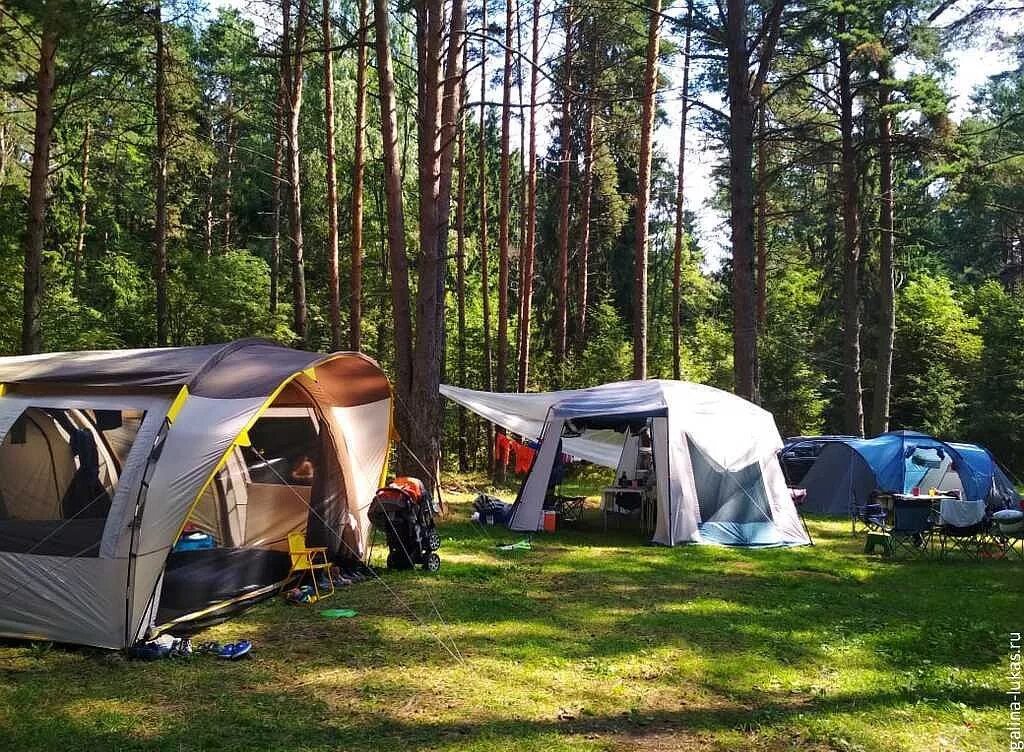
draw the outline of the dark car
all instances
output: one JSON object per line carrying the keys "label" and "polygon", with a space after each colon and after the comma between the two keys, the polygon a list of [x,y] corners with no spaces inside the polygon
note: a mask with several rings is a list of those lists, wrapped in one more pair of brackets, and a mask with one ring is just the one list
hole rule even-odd
{"label": "dark car", "polygon": [[790,437],[785,440],[783,449],[779,453],[779,458],[789,487],[799,486],[822,450],[826,444],[846,441],[858,437],[841,435],[827,435],[825,436],[802,436]]}

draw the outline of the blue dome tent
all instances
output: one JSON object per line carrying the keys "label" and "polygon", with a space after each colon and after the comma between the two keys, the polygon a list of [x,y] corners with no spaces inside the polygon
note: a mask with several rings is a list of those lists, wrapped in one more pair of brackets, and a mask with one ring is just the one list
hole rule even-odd
{"label": "blue dome tent", "polygon": [[922,433],[907,431],[888,432],[872,439],[848,439],[827,444],[802,482],[807,492],[804,508],[807,512],[846,517],[865,505],[872,491],[911,493],[915,487],[925,494],[933,488],[945,491],[957,491],[964,499],[985,499],[992,508],[1004,508],[1015,502],[1018,497],[1012,484],[986,449],[977,445],[945,442]]}

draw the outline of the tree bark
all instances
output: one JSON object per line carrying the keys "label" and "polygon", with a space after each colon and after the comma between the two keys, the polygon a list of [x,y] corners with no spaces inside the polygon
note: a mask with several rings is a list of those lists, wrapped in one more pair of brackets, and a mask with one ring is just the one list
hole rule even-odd
{"label": "tree bark", "polygon": [[539,32],[540,0],[533,0],[531,23],[531,68],[529,102],[529,161],[527,179],[526,233],[523,250],[523,261],[519,355],[518,379],[517,386],[519,392],[527,391],[530,359],[530,323],[531,319],[536,230],[536,192],[537,186],[536,163],[537,159],[536,118],[538,78]]}
{"label": "tree bark", "polygon": [[553,353],[556,372],[556,385],[561,380],[558,374],[563,366],[567,347],[568,293],[568,262],[569,250],[571,169],[572,153],[571,135],[572,97],[573,19],[573,0],[567,0],[564,10],[564,19],[565,52],[563,60],[563,81],[561,97],[561,118],[559,136],[561,153],[560,160],[558,242],[559,253],[557,271],[555,339]]}
{"label": "tree bark", "polygon": [[505,45],[502,84],[502,96],[500,148],[499,197],[499,255],[498,278],[498,328],[496,389],[500,392],[506,391],[508,373],[509,264],[511,191],[510,172],[511,82],[513,71],[513,26],[514,20],[512,0],[506,0]]}
{"label": "tree bark", "polygon": [[[456,226],[456,290],[458,346],[457,355],[458,385],[463,388],[467,388],[466,327],[465,297],[466,293],[466,258],[465,235],[466,200],[466,178],[465,119],[466,88],[463,84],[460,88],[460,98],[458,138],[458,172]],[[457,450],[460,473],[469,470],[467,424],[466,409],[461,405],[457,405],[458,445]],[[463,70],[465,70],[468,45],[463,45]]]}
{"label": "tree bark", "polygon": [[648,36],[643,90],[637,196],[636,201],[634,261],[633,320],[633,379],[646,379],[647,343],[648,212],[651,178],[651,160],[658,68],[658,54],[661,5],[661,0],[652,0],[648,16]]}
{"label": "tree bark", "polygon": [[[409,465],[416,468],[420,462],[434,474],[439,472],[441,448],[439,427],[442,421],[439,391],[444,351],[444,331],[443,314],[446,266],[445,262],[448,234],[456,92],[460,80],[461,46],[464,35],[464,5],[458,1],[453,6],[451,24],[446,21],[444,0],[418,0],[416,4],[419,98],[417,107],[419,210],[419,250],[416,308],[416,334],[413,361],[416,378],[412,385],[413,403],[418,411],[416,429],[406,438],[406,445],[419,461]],[[442,45],[447,32],[448,40],[447,56]]]}
{"label": "tree bark", "polygon": [[340,350],[342,346],[342,334],[340,308],[339,268],[338,209],[335,145],[334,78],[333,51],[333,37],[330,13],[330,0],[322,0],[321,24],[324,47],[324,84],[325,118],[326,199],[328,218],[327,254],[329,314],[332,350]]}
{"label": "tree bark", "polygon": [[875,434],[881,434],[889,430],[889,412],[894,344],[896,325],[895,313],[894,230],[893,159],[892,150],[892,118],[889,109],[891,89],[888,79],[892,75],[887,63],[880,71],[880,83],[878,93],[879,121],[879,174],[880,200],[879,219],[880,235],[879,270],[880,309],[877,334],[878,348],[872,427]]}
{"label": "tree bark", "polygon": [[35,119],[28,202],[29,214],[23,247],[24,257],[22,339],[22,354],[40,353],[42,347],[42,336],[40,316],[43,291],[42,262],[48,199],[47,195],[50,153],[54,118],[53,97],[55,85],[55,67],[58,36],[48,20],[44,20],[44,26],[40,41],[36,85]]}
{"label": "tree bark", "polygon": [[[395,346],[395,381],[396,395],[408,404],[411,387],[412,363],[412,330],[408,267],[405,243],[405,226],[402,191],[402,176],[393,65],[390,47],[390,29],[387,0],[374,0],[375,40],[379,84],[384,165],[384,187],[386,210],[388,258],[391,272],[391,291]],[[405,412],[396,406],[399,429],[405,435],[407,421]]]}
{"label": "tree bark", "polygon": [[847,29],[845,14],[840,14],[838,21],[839,53],[838,81],[840,105],[841,154],[841,201],[843,221],[843,288],[842,293],[843,327],[842,360],[843,364],[844,430],[850,434],[860,436],[864,435],[864,426],[861,385],[860,340],[860,288],[859,284],[860,242],[858,180],[854,140],[853,89],[848,43],[845,37]]}
{"label": "tree bark", "polygon": [[357,60],[356,81],[355,124],[353,165],[350,294],[350,337],[349,346],[352,351],[361,351],[362,307],[363,210],[363,190],[365,167],[364,144],[364,133],[366,126],[366,115],[365,110],[367,55],[366,50],[368,22],[366,0],[358,0]]}
{"label": "tree bark", "polygon": [[746,0],[727,0],[728,91],[730,122],[729,137],[730,211],[733,260],[733,328],[735,391],[740,396],[757,403],[759,399],[753,227],[754,223],[753,182],[752,170],[754,101],[749,84],[749,52],[747,46]]}
{"label": "tree bark", "polygon": [[[482,0],[482,26],[485,35],[481,42],[481,94],[479,124],[478,167],[479,179],[480,245],[481,283],[483,326],[484,390],[491,391],[493,384],[493,375],[491,333],[491,317],[489,271],[487,176],[486,145],[487,41],[486,36],[488,27],[487,14],[487,0]],[[494,471],[493,425],[487,422],[487,449],[488,471]]]}
{"label": "tree bark", "polygon": [[155,165],[155,228],[154,277],[156,297],[156,333],[157,345],[161,347],[168,345],[168,309],[167,288],[168,274],[167,251],[167,191],[168,131],[166,59],[165,41],[161,2],[157,0],[154,9],[154,27],[156,54],[155,99],[156,138]]}
{"label": "tree bark", "polygon": [[693,2],[688,1],[684,48],[682,95],[676,201],[675,228],[673,258],[672,332],[673,342],[673,378],[679,381],[682,377],[681,366],[681,283],[683,255],[685,250],[685,176],[686,138],[689,101],[689,77]]}
{"label": "tree bark", "polygon": [[[301,171],[301,148],[299,140],[300,118],[303,91],[304,59],[303,51],[308,17],[308,0],[298,0],[295,30],[291,54],[290,75],[288,98],[288,175],[290,187],[289,202],[289,232],[292,269],[292,291],[293,327],[298,343],[305,346],[308,338],[306,292],[304,265],[304,248],[302,220]],[[286,17],[286,32],[290,26],[291,0],[282,0],[283,13]]]}
{"label": "tree bark", "polygon": [[73,263],[73,292],[78,295],[81,285],[81,278],[84,268],[85,240],[87,225],[90,154],[91,125],[87,123],[85,129],[82,142],[80,175],[81,181],[81,193],[79,198],[78,217],[78,225]]}

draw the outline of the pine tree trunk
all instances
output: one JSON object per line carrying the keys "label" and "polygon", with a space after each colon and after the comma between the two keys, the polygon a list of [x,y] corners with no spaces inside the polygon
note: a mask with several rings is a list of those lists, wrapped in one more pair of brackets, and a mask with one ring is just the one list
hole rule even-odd
{"label": "pine tree trunk", "polygon": [[276,314],[279,296],[281,214],[283,173],[282,164],[284,156],[284,123],[286,107],[286,83],[288,76],[287,55],[282,54],[278,80],[278,87],[274,113],[274,153],[272,170],[271,209],[272,220],[270,258],[270,281],[269,310],[272,316]]}
{"label": "pine tree trunk", "polygon": [[334,84],[333,46],[333,37],[330,13],[330,0],[323,0],[321,18],[324,53],[324,81],[326,161],[326,199],[328,218],[328,227],[327,250],[329,315],[331,336],[331,348],[336,351],[342,349],[342,331],[340,314],[338,212],[335,142]]}
{"label": "pine tree trunk", "polygon": [[[465,232],[466,204],[466,182],[465,115],[466,89],[463,84],[460,88],[459,126],[458,131],[458,173],[456,227],[456,291],[458,344],[457,355],[458,385],[462,388],[467,388],[466,327],[466,255]],[[460,472],[467,472],[469,468],[467,425],[466,409],[461,405],[457,406],[458,442],[458,464]],[[463,71],[466,67],[468,45],[463,45]]]}
{"label": "pine tree trunk", "polygon": [[[481,43],[481,98],[480,102],[478,160],[479,190],[481,287],[483,324],[484,389],[489,392],[493,386],[492,347],[491,342],[491,318],[489,272],[487,177],[486,108],[487,78],[486,72],[487,54],[487,9],[488,0],[482,0],[482,25],[485,36]],[[493,426],[487,423],[487,452],[488,472],[494,471]]]}
{"label": "pine tree trunk", "polygon": [[[511,80],[512,76],[513,10],[512,0],[505,0],[506,16],[504,42],[504,63],[502,79],[502,101],[500,131],[499,200],[499,219],[498,302],[497,316],[498,320],[498,331],[496,361],[496,391],[503,392],[507,389],[508,366],[509,266],[511,189],[510,174]],[[494,469],[498,483],[504,481],[506,465],[500,464]],[[496,433],[504,435],[506,431],[501,426],[495,426]]]}
{"label": "pine tree trunk", "polygon": [[561,118],[559,136],[561,153],[560,161],[558,240],[559,255],[557,269],[555,340],[553,350],[556,384],[562,380],[558,374],[563,366],[567,347],[568,293],[568,271],[571,187],[571,166],[572,156],[571,133],[572,100],[573,16],[573,0],[567,0],[564,10],[564,19],[565,52],[563,62],[563,80],[561,96]]}
{"label": "pine tree trunk", "polygon": [[759,330],[763,329],[766,317],[767,295],[767,158],[766,135],[766,107],[763,103],[758,109],[757,166],[756,185],[757,189],[756,212],[756,262],[757,284],[757,321]]}
{"label": "pine tree trunk", "polygon": [[366,84],[367,54],[366,50],[368,22],[366,0],[358,0],[357,61],[356,84],[355,123],[352,186],[352,221],[351,244],[350,299],[350,337],[349,346],[352,351],[361,351],[362,307],[363,210],[363,196],[365,165],[364,146],[366,122]]}
{"label": "pine tree trunk", "polygon": [[[380,93],[381,129],[384,163],[384,188],[386,209],[388,257],[391,275],[390,283],[395,346],[395,395],[408,405],[411,388],[412,366],[412,328],[408,265],[405,243],[405,226],[402,191],[402,175],[393,64],[390,47],[390,26],[387,0],[374,0],[375,42]],[[406,437],[407,413],[397,404],[395,410],[400,432]]]}
{"label": "pine tree trunk", "polygon": [[891,73],[887,65],[880,72],[880,82],[878,94],[879,118],[879,176],[880,198],[879,221],[880,231],[879,276],[880,307],[877,338],[878,344],[877,366],[874,396],[873,433],[878,434],[888,431],[894,342],[896,329],[895,308],[893,161],[892,148],[892,119],[888,107],[890,102],[891,90],[888,81]]}
{"label": "pine tree trunk", "polygon": [[513,69],[513,0],[506,0],[505,46],[502,88],[502,100],[500,146],[499,202],[498,320],[497,367],[496,388],[500,393],[506,391],[508,371],[509,268],[511,187],[510,168],[511,88]]}
{"label": "pine tree trunk", "polygon": [[520,392],[527,392],[530,360],[530,325],[532,309],[533,281],[536,234],[536,194],[537,186],[536,163],[537,149],[536,118],[538,73],[540,0],[533,0],[531,23],[531,67],[529,103],[529,151],[527,181],[526,230],[523,251],[523,269],[522,276],[520,333],[518,379],[517,387]]}
{"label": "pine tree trunk", "polygon": [[636,200],[634,264],[633,315],[633,379],[647,379],[647,343],[648,213],[651,183],[651,163],[657,77],[661,0],[652,0],[648,21],[648,36],[643,90],[637,196]]}
{"label": "pine tree trunk", "polygon": [[733,331],[735,391],[738,395],[754,402],[759,402],[755,274],[754,263],[754,183],[752,174],[754,115],[754,103],[749,84],[749,54],[747,48],[746,3],[742,0],[727,0],[728,93],[730,121],[729,136],[730,211],[733,260]]}
{"label": "pine tree trunk", "polygon": [[91,125],[87,123],[85,129],[82,142],[80,175],[81,179],[81,193],[79,198],[78,217],[78,225],[73,263],[73,290],[75,294],[79,294],[84,266],[85,240],[87,224],[90,154]]}
{"label": "pine tree trunk", "polygon": [[[293,328],[299,345],[305,345],[308,339],[303,230],[302,223],[301,168],[301,148],[299,138],[301,105],[303,92],[304,60],[303,50],[308,16],[308,0],[298,0],[295,30],[291,57],[288,105],[288,177],[290,186],[289,201],[289,230],[292,279]],[[283,0],[283,9],[290,25],[290,0]]]}
{"label": "pine tree trunk", "polygon": [[[527,131],[525,109],[523,62],[523,36],[521,6],[520,0],[516,0],[516,49],[519,53],[516,58],[516,73],[518,113],[520,128],[519,157],[518,212],[518,266],[517,270],[518,280],[518,291],[516,321],[517,325],[515,345],[516,349],[513,355],[513,365],[518,366],[520,360],[519,355],[522,338],[521,328],[524,317],[523,308],[523,297],[525,286],[525,249],[527,213],[527,174],[526,165],[527,143]],[[517,374],[516,385],[520,380]]]}
{"label": "pine tree trunk", "polygon": [[[462,32],[463,6],[457,2],[453,8],[453,28],[446,29],[444,0],[419,0],[416,4],[419,95],[416,121],[417,125],[419,205],[419,249],[416,307],[416,333],[413,362],[416,377],[412,384],[412,401],[417,411],[416,429],[406,438],[407,449],[419,460],[408,465],[413,468],[423,465],[435,476],[439,471],[441,448],[439,427],[442,421],[439,390],[445,342],[443,316],[447,244],[456,96],[460,75]],[[443,54],[446,35],[448,39],[447,55]]]}
{"label": "pine tree trunk", "polygon": [[677,380],[682,379],[681,364],[682,339],[681,334],[681,304],[682,264],[686,241],[685,232],[685,169],[687,124],[689,105],[689,77],[693,3],[689,0],[687,12],[684,48],[681,115],[680,116],[680,137],[678,159],[675,226],[673,257],[672,331],[673,343],[673,378]]}
{"label": "pine tree trunk", "polygon": [[864,426],[861,385],[860,342],[860,288],[859,284],[860,242],[858,180],[854,140],[853,89],[849,49],[843,38],[846,32],[846,17],[841,14],[838,21],[839,49],[839,95],[840,103],[842,212],[843,220],[843,288],[842,292],[843,332],[842,346],[844,411],[844,430],[850,434],[860,436],[864,435]]}
{"label": "pine tree trunk", "polygon": [[162,347],[168,345],[168,308],[167,289],[168,275],[167,252],[167,166],[168,159],[167,106],[167,85],[166,70],[167,58],[161,4],[158,0],[155,5],[154,28],[156,47],[155,106],[156,129],[155,176],[155,230],[154,277],[156,296],[156,333],[157,345]]}
{"label": "pine tree trunk", "polygon": [[42,262],[48,199],[47,195],[50,154],[53,131],[53,98],[55,83],[55,67],[58,36],[46,19],[40,41],[36,85],[35,118],[28,205],[29,213],[23,247],[24,257],[22,340],[22,354],[39,353],[43,347],[40,317],[43,289]]}

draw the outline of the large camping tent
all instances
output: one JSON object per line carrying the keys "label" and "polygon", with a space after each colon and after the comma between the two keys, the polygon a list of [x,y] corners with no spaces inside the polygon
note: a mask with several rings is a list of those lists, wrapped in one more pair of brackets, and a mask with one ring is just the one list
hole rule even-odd
{"label": "large camping tent", "polygon": [[992,508],[1003,508],[1018,499],[1014,487],[987,450],[977,445],[945,442],[924,434],[910,431],[888,432],[871,439],[848,439],[827,443],[801,483],[807,493],[803,509],[809,512],[837,516],[849,516],[868,503],[871,493],[876,491],[910,493],[915,487],[926,493],[932,489],[957,491],[966,499],[985,499]]}
{"label": "large camping tent", "polygon": [[586,389],[534,394],[492,393],[442,386],[441,394],[508,430],[540,442],[536,458],[513,507],[510,528],[525,532],[541,529],[543,506],[557,455],[562,452],[611,468],[618,468],[625,450],[636,449],[635,435],[640,428],[650,431],[658,505],[653,541],[668,546],[686,542],[752,546],[800,545],[810,543],[790,496],[775,453],[783,445],[772,414],[734,395],[703,385],[667,380],[617,382]]}
{"label": "large camping tent", "polygon": [[[385,469],[390,443],[391,391],[388,379],[374,361],[355,353],[313,354],[251,339],[222,345],[100,352],[58,353],[0,359],[0,634],[119,648],[160,631],[187,628],[273,593],[289,573],[287,533],[305,530],[307,543],[328,546],[340,559],[364,557],[370,529],[365,511]],[[183,530],[202,532],[216,547],[192,552],[179,550]],[[316,470],[305,487],[288,477],[297,453]]]}

